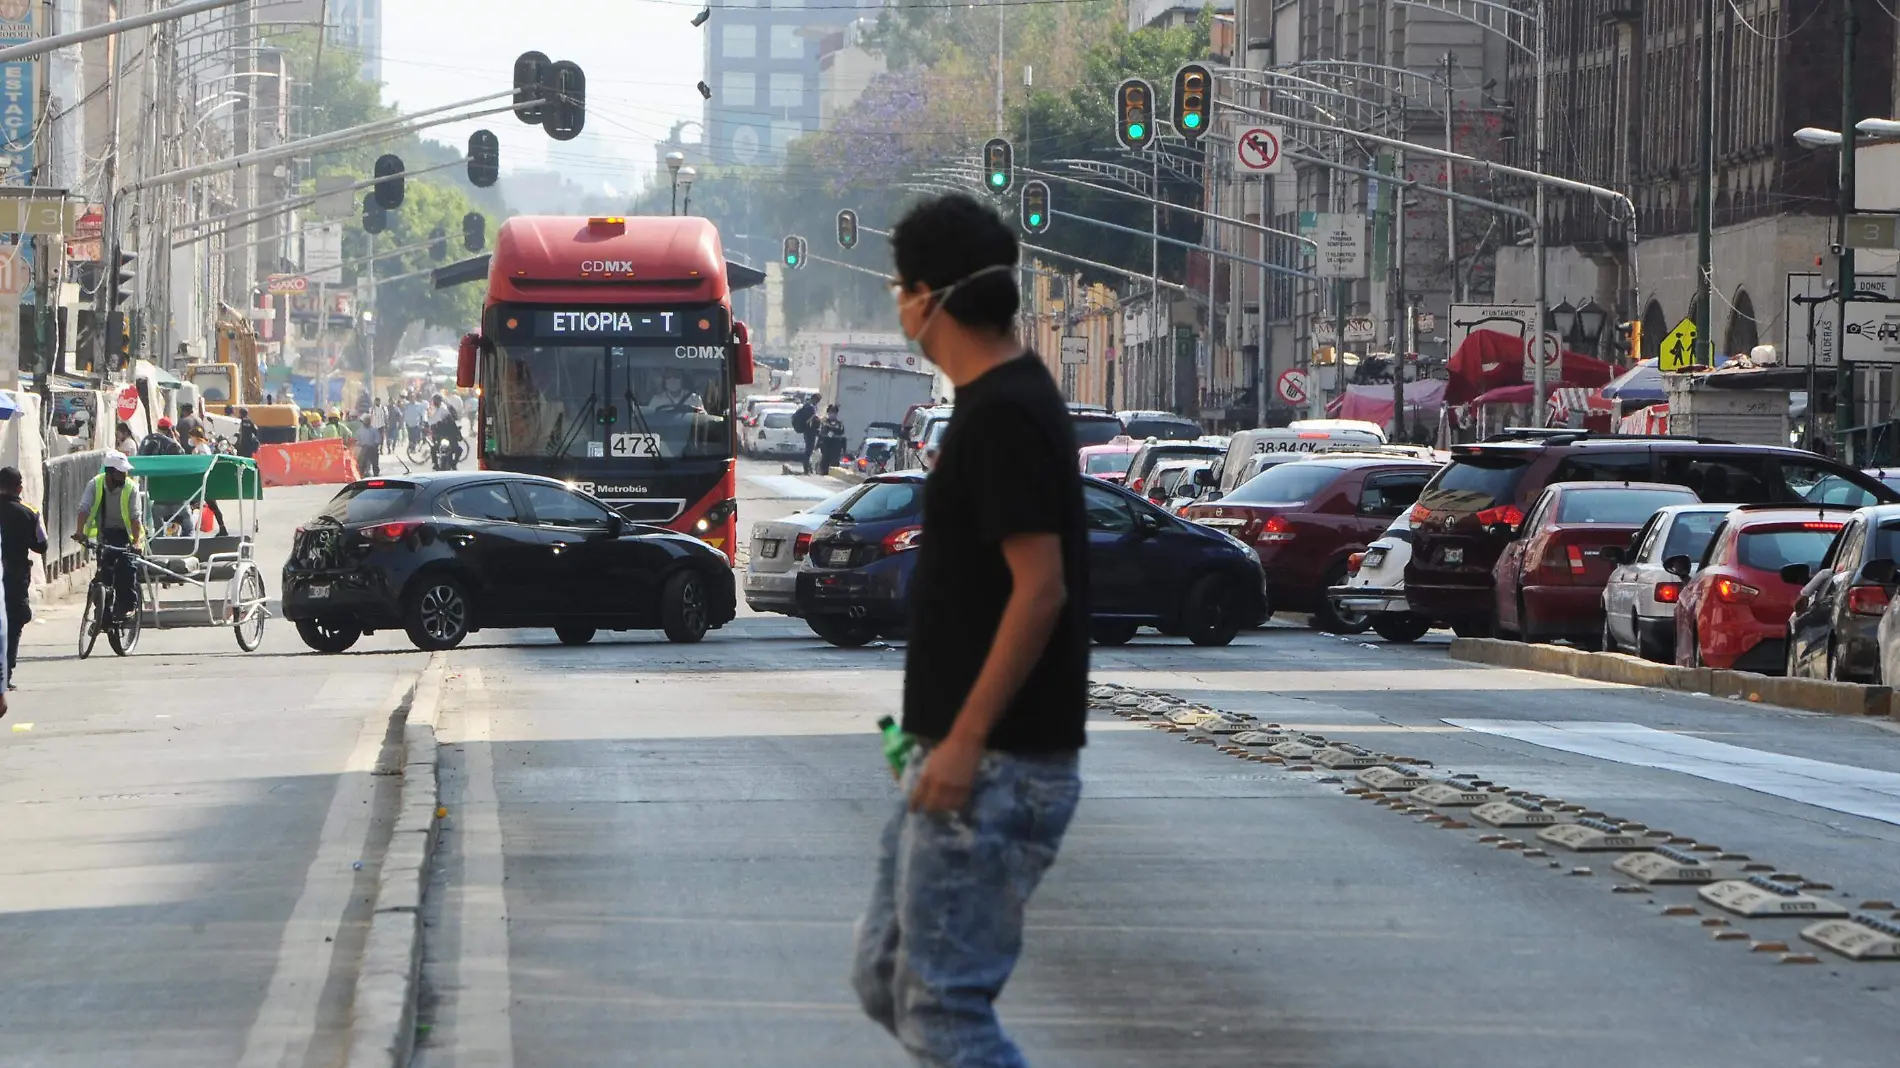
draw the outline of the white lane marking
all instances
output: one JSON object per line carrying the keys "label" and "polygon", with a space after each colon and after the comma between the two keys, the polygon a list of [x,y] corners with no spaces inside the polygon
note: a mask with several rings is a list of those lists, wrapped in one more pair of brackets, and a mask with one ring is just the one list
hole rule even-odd
{"label": "white lane marking", "polygon": [[454,1021],[453,1064],[458,1068],[511,1068],[513,1059],[507,906],[503,886],[504,863],[492,747],[492,705],[479,667],[464,668],[466,783],[461,815],[464,864],[459,907],[460,956]]}
{"label": "white lane marking", "polygon": [[771,491],[775,496],[785,499],[820,500],[829,497],[845,488],[844,484],[828,478],[818,481],[809,480],[805,477],[786,475],[746,475],[746,480]]}
{"label": "white lane marking", "polygon": [[371,774],[389,727],[389,716],[406,695],[412,680],[399,676],[387,700],[365,714],[357,741],[339,774],[333,798],[321,830],[317,851],[306,871],[302,890],[281,935],[271,982],[248,1034],[239,1068],[271,1068],[303,1064],[315,1033],[320,998],[331,968],[335,944],[358,873],[350,866],[365,855],[371,822],[375,784]]}
{"label": "white lane marking", "polygon": [[1444,719],[1447,724],[1477,732],[1512,738],[1540,746],[1625,764],[1673,771],[1835,811],[1900,826],[1900,775],[1721,743],[1624,722],[1551,722],[1487,719]]}

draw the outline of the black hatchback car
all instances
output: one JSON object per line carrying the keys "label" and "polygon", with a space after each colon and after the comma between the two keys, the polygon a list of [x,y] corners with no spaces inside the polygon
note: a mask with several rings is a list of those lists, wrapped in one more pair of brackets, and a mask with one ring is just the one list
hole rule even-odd
{"label": "black hatchback car", "polygon": [[492,472],[448,472],[352,482],[296,534],[283,575],[283,611],[307,645],[320,652],[341,652],[377,629],[402,628],[419,649],[448,650],[479,629],[550,627],[565,644],[586,644],[598,630],[661,629],[674,642],[695,642],[735,617],[734,577],[722,554],[698,539],[659,528],[630,523],[603,503],[553,478]]}

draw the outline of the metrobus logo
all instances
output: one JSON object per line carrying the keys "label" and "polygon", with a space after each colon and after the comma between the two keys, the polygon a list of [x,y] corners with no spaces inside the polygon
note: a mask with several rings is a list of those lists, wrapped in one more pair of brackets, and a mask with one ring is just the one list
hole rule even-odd
{"label": "metrobus logo", "polygon": [[634,269],[633,261],[614,261],[594,260],[581,262],[580,269],[583,273],[594,272],[616,272],[631,273]]}

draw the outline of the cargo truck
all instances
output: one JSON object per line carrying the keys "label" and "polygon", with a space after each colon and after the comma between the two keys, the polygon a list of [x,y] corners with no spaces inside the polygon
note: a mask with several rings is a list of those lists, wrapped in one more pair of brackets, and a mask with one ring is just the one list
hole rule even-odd
{"label": "cargo truck", "polygon": [[[839,405],[839,418],[846,431],[845,454],[853,456],[861,455],[867,430],[873,423],[899,425],[913,406],[931,402],[934,385],[934,375],[893,367],[859,366],[838,366],[832,377],[832,390],[827,403]],[[889,428],[879,428],[872,437],[889,437]]]}

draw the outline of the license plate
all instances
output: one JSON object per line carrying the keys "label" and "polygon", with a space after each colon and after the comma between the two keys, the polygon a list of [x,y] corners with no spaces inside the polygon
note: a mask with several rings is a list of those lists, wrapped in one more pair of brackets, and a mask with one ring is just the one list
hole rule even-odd
{"label": "license plate", "polygon": [[849,548],[834,548],[828,551],[827,561],[830,566],[837,567],[849,566],[853,551]]}
{"label": "license plate", "polygon": [[778,555],[780,547],[780,542],[776,540],[765,540],[760,543],[760,556],[764,559],[775,559]]}
{"label": "license plate", "polygon": [[308,586],[306,589],[307,596],[311,599],[328,599],[331,594],[331,586],[326,584]]}
{"label": "license plate", "polygon": [[1384,563],[1386,553],[1382,550],[1374,550],[1366,553],[1361,564],[1362,569],[1376,569]]}
{"label": "license plate", "polygon": [[1464,560],[1464,554],[1462,548],[1451,548],[1444,551],[1444,562],[1449,565],[1453,565],[1462,564]]}

